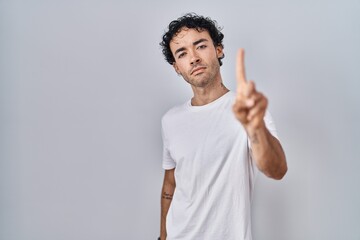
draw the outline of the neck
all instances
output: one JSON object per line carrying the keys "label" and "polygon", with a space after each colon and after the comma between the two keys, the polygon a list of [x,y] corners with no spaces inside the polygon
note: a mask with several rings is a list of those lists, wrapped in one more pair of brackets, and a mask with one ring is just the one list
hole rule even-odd
{"label": "neck", "polygon": [[221,78],[218,79],[218,80],[207,86],[203,87],[196,87],[192,86],[192,91],[193,89],[194,96],[191,100],[191,105],[196,106],[200,106],[205,105],[217,99],[225,94],[229,91],[223,84]]}

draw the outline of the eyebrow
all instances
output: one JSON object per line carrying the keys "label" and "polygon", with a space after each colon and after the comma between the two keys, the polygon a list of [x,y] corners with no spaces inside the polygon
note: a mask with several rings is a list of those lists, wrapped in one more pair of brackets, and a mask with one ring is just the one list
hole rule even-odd
{"label": "eyebrow", "polygon": [[[199,44],[200,43],[208,41],[207,39],[203,38],[198,40],[194,42],[193,41],[193,46],[195,46]],[[180,52],[185,50],[185,47],[180,47],[182,48],[177,49],[174,54],[175,55]]]}

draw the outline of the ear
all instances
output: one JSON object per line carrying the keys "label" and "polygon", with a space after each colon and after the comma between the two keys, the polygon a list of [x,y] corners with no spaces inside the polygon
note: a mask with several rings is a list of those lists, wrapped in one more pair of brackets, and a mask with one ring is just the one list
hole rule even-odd
{"label": "ear", "polygon": [[216,50],[217,58],[222,58],[224,56],[223,47],[220,45],[216,47]]}

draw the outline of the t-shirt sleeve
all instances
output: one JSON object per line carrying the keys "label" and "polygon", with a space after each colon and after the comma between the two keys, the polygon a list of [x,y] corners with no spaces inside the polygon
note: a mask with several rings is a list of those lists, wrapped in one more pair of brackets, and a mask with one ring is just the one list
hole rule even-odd
{"label": "t-shirt sleeve", "polygon": [[275,138],[279,139],[278,136],[274,121],[273,120],[271,115],[269,111],[266,111],[264,119],[266,126],[269,131]]}
{"label": "t-shirt sleeve", "polygon": [[163,149],[163,154],[162,165],[163,169],[167,170],[172,169],[176,167],[176,163],[172,158],[169,149],[169,142],[167,137],[165,128],[164,123],[162,120],[162,131]]}

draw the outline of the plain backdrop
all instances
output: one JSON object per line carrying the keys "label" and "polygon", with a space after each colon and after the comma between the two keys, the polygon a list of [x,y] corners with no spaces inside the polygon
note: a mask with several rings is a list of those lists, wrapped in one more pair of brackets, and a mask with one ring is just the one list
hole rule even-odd
{"label": "plain backdrop", "polygon": [[159,43],[169,22],[187,12],[193,12],[213,18],[223,27],[225,51],[224,64],[221,69],[225,85],[235,91],[235,54],[239,47],[245,48],[247,77],[255,81],[259,90],[269,98],[269,109],[273,116],[288,159],[289,171],[282,181],[271,180],[262,175],[257,178],[253,204],[253,240],[360,240],[360,146],[359,142],[360,102],[360,4],[359,0],[235,1],[154,1],[138,0],[128,1],[92,0],[88,1],[0,0],[0,232],[0,240],[97,240],[128,239],[135,240],[156,239],[159,233],[160,205],[160,193],[163,176],[161,165],[162,145],[160,130],[160,118],[170,107],[188,100],[192,95],[191,89],[163,59]]}

